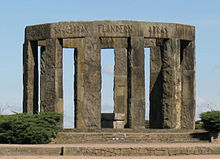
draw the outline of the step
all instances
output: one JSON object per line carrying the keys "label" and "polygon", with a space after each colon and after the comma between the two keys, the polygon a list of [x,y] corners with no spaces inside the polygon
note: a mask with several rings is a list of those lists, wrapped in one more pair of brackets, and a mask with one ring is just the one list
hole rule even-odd
{"label": "step", "polygon": [[61,144],[69,144],[90,143],[206,143],[210,142],[210,140],[209,133],[204,131],[180,131],[182,132],[174,131],[166,132],[160,131],[156,131],[146,132],[142,131],[138,132],[120,131],[113,132],[109,131],[91,132],[79,132],[63,131],[58,134],[56,139],[54,139],[52,143]]}
{"label": "step", "polygon": [[2,155],[3,156],[166,156],[187,155],[220,155],[220,144],[206,143],[174,143],[166,144],[150,143],[148,144],[56,144],[34,145],[0,145],[0,159]]}

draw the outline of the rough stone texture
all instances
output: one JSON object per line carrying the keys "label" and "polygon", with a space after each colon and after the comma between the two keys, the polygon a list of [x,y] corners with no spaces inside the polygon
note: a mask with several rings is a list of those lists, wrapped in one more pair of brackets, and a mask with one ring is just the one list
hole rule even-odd
{"label": "rough stone texture", "polygon": [[59,37],[60,38],[84,37],[95,35],[101,37],[122,37],[139,36],[143,36],[146,38],[178,38],[182,40],[188,40],[190,41],[195,39],[195,27],[187,25],[167,23],[144,22],[128,21],[93,21],[91,22],[60,22],[56,23],[44,24],[32,26],[27,26],[25,31],[26,39],[31,40],[40,40]]}
{"label": "rough stone texture", "polygon": [[47,86],[45,88],[41,89],[41,94],[46,96],[42,99],[41,100],[41,111],[44,112],[54,112],[63,113],[63,84],[62,59],[63,55],[62,54],[62,40],[54,39],[47,39],[46,42],[46,50],[41,52],[42,53],[41,60],[41,68],[45,67],[45,69],[41,71],[41,85]]}
{"label": "rough stone texture", "polygon": [[115,114],[122,113],[125,115],[124,124],[127,124],[127,86],[127,49],[123,48],[116,48],[114,51],[115,57],[114,76],[114,112]]}
{"label": "rough stone texture", "polygon": [[156,42],[157,40],[156,39],[146,38],[144,40],[144,47],[156,47]]}
{"label": "rough stone texture", "polygon": [[182,79],[182,96],[181,101],[182,99],[181,116],[181,127],[185,129],[194,129],[195,127],[195,123],[191,121],[195,121],[195,53],[194,55],[195,49],[195,43],[193,40],[192,42],[186,41],[182,41],[181,44],[181,59],[182,75],[181,73]]}
{"label": "rough stone texture", "polygon": [[128,104],[128,123],[130,128],[145,128],[145,86],[144,65],[144,38],[142,37],[131,37],[131,43],[129,55],[129,74],[128,72],[129,83],[128,87],[129,87],[128,91],[129,95]]}
{"label": "rough stone texture", "polygon": [[[142,156],[166,156],[165,159],[169,156],[179,156],[177,158],[181,156],[186,155],[184,158],[189,158],[188,155],[210,155],[205,157],[213,158],[211,155],[219,154],[220,154],[220,145],[218,144],[187,144],[183,144],[85,144],[63,145],[51,145],[53,144],[45,145],[0,145],[0,157],[3,158],[14,158],[12,159],[19,158],[36,158],[38,155],[38,158],[57,158],[60,156],[59,158],[73,158],[70,156],[79,156],[76,158],[85,158],[86,155],[89,158],[97,158],[97,156],[104,156],[101,158],[108,156],[114,156],[114,158],[121,156],[127,156],[125,157],[131,156],[134,158]],[[198,156],[189,157],[192,158],[197,158]],[[199,157],[203,158],[202,156]]]}
{"label": "rough stone texture", "polygon": [[102,48],[127,48],[128,46],[128,42],[127,38],[100,38],[101,49]]}
{"label": "rough stone texture", "polygon": [[145,128],[145,93],[144,60],[144,47],[151,47],[150,82],[150,128],[194,129],[195,111],[195,26],[167,23],[160,23],[125,21],[95,21],[91,22],[63,22],[37,25],[26,27],[25,34],[25,40],[23,53],[24,71],[23,77],[24,81],[23,104],[23,111],[29,113],[38,113],[38,57],[37,46],[41,46],[41,68],[40,83],[41,111],[53,111],[63,113],[62,52],[62,48],[66,47],[75,49],[74,57],[75,63],[74,85],[75,121],[76,128],[81,129],[97,129],[101,128],[101,55],[101,48],[115,48],[114,87],[114,113],[125,113],[124,126],[133,129]]}
{"label": "rough stone texture", "polygon": [[161,53],[162,49],[161,46],[156,46],[158,47],[154,47],[150,48],[150,128],[163,128],[163,116],[162,97],[163,90],[162,87],[162,51]]}
{"label": "rough stone texture", "polygon": [[192,132],[191,131],[187,132],[169,131],[167,130],[159,131],[163,129],[159,129],[137,131],[125,129],[103,129],[101,130],[92,132],[91,130],[86,131],[88,132],[82,131],[84,132],[75,130],[75,132],[68,132],[66,129],[64,132],[60,132],[55,140],[53,140],[53,143],[60,144],[68,144],[85,143],[83,144],[92,143],[113,143],[117,144],[122,143],[209,143],[210,140],[209,133],[205,132],[198,131]]}
{"label": "rough stone texture", "polygon": [[37,146],[27,146],[13,145],[9,145],[0,148],[0,158],[2,158],[2,156],[31,156],[46,156],[44,155],[53,156],[60,156],[62,153],[62,147],[60,146],[53,147]]}
{"label": "rough stone texture", "polygon": [[220,154],[220,147],[218,146],[210,146],[212,147],[206,146],[192,146],[184,147],[180,146],[172,147],[167,146],[160,147],[142,146],[132,147],[134,146],[126,147],[112,147],[108,146],[104,147],[95,147],[95,144],[94,146],[86,147],[85,146],[75,147],[65,146],[64,149],[64,156],[76,155],[80,155],[87,156],[85,155],[92,156],[167,156],[188,155],[207,155]]}
{"label": "rough stone texture", "polygon": [[44,111],[44,107],[46,107],[46,104],[45,106],[43,105],[46,101],[46,90],[47,86],[46,79],[46,73],[45,75],[46,71],[45,65],[46,59],[46,52],[45,54],[46,49],[45,46],[41,46],[40,53],[40,72],[41,70],[40,75],[40,111],[42,112]]}
{"label": "rough stone texture", "polygon": [[123,129],[124,127],[124,121],[113,121],[113,128],[118,129]]}
{"label": "rough stone texture", "polygon": [[76,38],[76,39],[70,41],[73,43],[69,43],[75,48],[74,51],[74,62],[75,66],[74,83],[74,97],[75,115],[75,121],[74,119],[75,124],[75,128],[85,128],[85,126],[83,118],[83,113],[84,91],[84,85],[83,87],[84,79],[83,75],[84,73],[84,61],[85,57],[84,46],[84,39],[80,38]]}
{"label": "rough stone texture", "polygon": [[84,43],[84,49],[85,54],[83,76],[84,97],[83,102],[83,119],[85,126],[85,128],[101,128],[101,58],[101,54],[100,41],[98,37],[86,37]]}
{"label": "rough stone texture", "polygon": [[180,40],[176,39],[169,39],[164,42],[164,49],[162,57],[162,64],[163,92],[162,96],[163,116],[163,127],[166,128],[181,128],[181,79],[180,58]]}
{"label": "rough stone texture", "polygon": [[114,120],[118,120],[123,121],[125,120],[125,113],[114,113]]}
{"label": "rough stone texture", "polygon": [[30,41],[28,40],[24,42],[23,49],[23,112],[27,113],[32,114],[38,113],[38,54],[37,41]]}

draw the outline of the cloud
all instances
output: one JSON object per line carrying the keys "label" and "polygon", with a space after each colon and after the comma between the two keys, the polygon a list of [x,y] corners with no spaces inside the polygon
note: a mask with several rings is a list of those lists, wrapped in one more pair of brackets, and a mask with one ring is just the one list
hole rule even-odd
{"label": "cloud", "polygon": [[8,102],[4,104],[0,104],[1,112],[0,113],[2,114],[6,114],[4,115],[9,114],[14,114],[15,112],[18,113],[22,113],[22,107],[20,103],[18,102]]}
{"label": "cloud", "polygon": [[114,66],[110,65],[108,66],[103,66],[102,69],[103,73],[109,74],[112,75],[114,74]]}
{"label": "cloud", "polygon": [[216,70],[220,69],[220,64],[219,66],[218,64],[214,66],[214,69],[218,69]]}
{"label": "cloud", "polygon": [[206,101],[204,101],[206,100],[201,97],[197,96],[196,98],[196,102],[197,106],[202,106],[207,105]]}

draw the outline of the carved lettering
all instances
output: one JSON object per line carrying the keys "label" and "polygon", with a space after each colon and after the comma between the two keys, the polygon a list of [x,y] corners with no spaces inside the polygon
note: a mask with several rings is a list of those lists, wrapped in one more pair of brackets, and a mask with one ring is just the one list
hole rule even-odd
{"label": "carved lettering", "polygon": [[101,33],[130,33],[134,30],[133,29],[132,25],[98,25],[98,32]]}
{"label": "carved lettering", "polygon": [[149,26],[148,29],[147,29],[150,34],[158,34],[167,35],[168,33],[167,27],[165,26],[160,27],[162,26]]}
{"label": "carved lettering", "polygon": [[60,33],[66,34],[81,33],[88,33],[88,26],[86,25],[63,25],[65,26],[61,26],[61,28],[57,27],[55,28],[55,32],[56,34],[62,32]]}

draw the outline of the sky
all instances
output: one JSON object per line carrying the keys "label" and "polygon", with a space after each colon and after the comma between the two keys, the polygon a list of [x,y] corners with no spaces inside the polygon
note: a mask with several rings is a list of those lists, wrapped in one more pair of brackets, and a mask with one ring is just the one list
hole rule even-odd
{"label": "sky", "polygon": [[[220,110],[220,58],[219,40],[220,34],[220,0],[186,0],[182,1],[174,0],[159,0],[155,1],[143,0],[77,0],[37,0],[11,0],[3,1],[0,1],[0,81],[0,112],[7,114],[13,111],[18,112],[22,112],[22,45],[24,41],[24,32],[25,26],[30,25],[63,21],[81,21],[104,20],[131,20],[153,22],[165,22],[187,24],[196,26],[196,96],[197,102],[196,115],[198,119],[200,113],[209,110]],[[107,112],[112,111],[113,106],[112,102],[113,76],[113,69],[114,61],[113,50],[106,50],[102,49],[102,77],[103,79],[102,112]],[[73,105],[72,101],[73,93],[73,74],[74,70],[73,65],[73,55],[74,49],[64,49],[64,95],[65,105]],[[74,117],[69,114],[65,116],[66,127],[71,127],[72,122],[68,122]],[[70,112],[74,111],[72,107],[65,106],[65,111]],[[146,60],[146,77],[148,72],[149,61]],[[148,50],[145,50],[146,59],[148,58]],[[148,83],[147,77],[145,82]]]}

